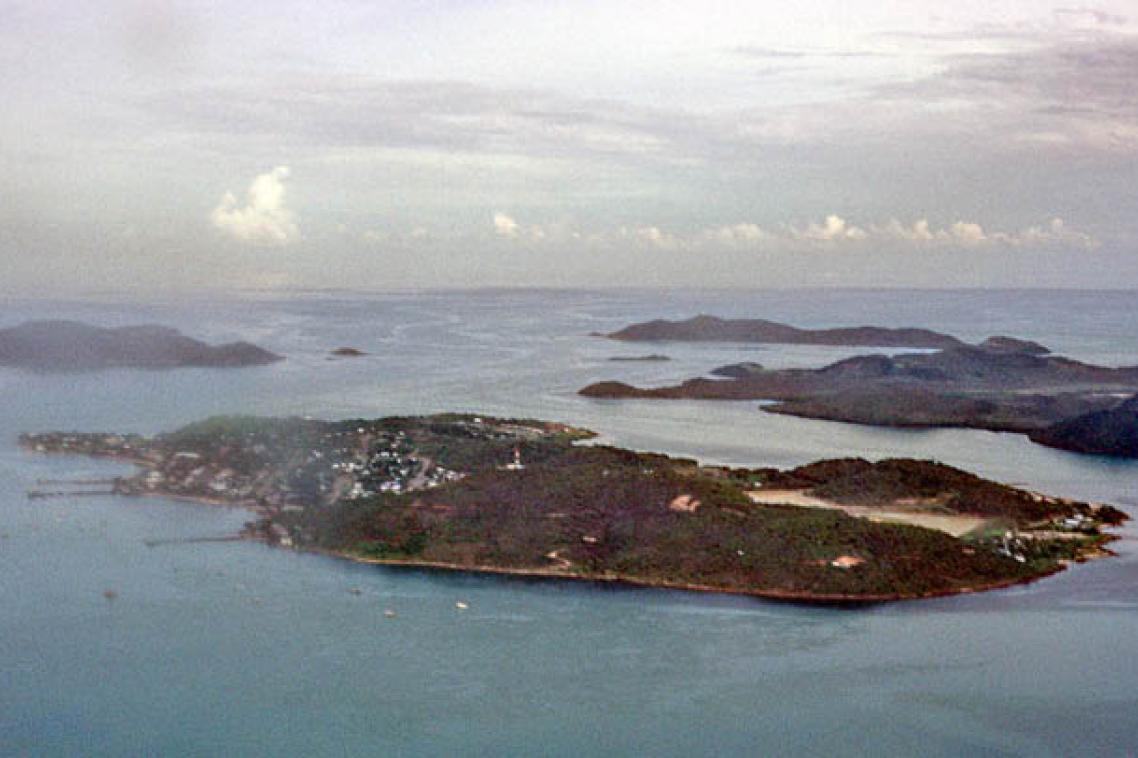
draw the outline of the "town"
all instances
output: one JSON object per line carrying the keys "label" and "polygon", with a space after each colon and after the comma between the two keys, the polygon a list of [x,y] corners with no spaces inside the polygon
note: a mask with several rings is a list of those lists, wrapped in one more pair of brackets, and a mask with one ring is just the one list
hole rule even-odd
{"label": "town", "polygon": [[[37,452],[83,455],[132,462],[141,469],[136,474],[111,480],[112,492],[123,495],[163,495],[256,508],[269,515],[332,505],[339,501],[428,490],[463,479],[470,469],[491,466],[506,471],[524,470],[522,447],[549,434],[562,434],[571,430],[560,425],[537,425],[456,415],[431,420],[385,419],[378,422],[322,422],[309,419],[260,419],[241,417],[209,420],[170,434],[148,438],[134,434],[97,434],[66,432],[20,435],[20,445]],[[467,461],[463,471],[443,462],[464,447],[446,442],[455,438],[490,444],[486,449],[497,454],[490,460]],[[32,491],[32,497],[68,494]]]}

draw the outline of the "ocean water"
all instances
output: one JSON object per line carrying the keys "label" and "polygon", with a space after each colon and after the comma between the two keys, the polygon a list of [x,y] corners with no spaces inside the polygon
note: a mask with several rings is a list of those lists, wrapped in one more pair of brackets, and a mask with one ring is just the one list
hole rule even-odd
{"label": "ocean water", "polygon": [[[244,511],[153,499],[88,498],[28,501],[24,494],[40,478],[101,478],[125,470],[117,464],[26,454],[14,445],[17,432],[65,429],[157,432],[216,413],[294,414],[333,418],[457,410],[552,419],[589,426],[617,444],[730,464],[791,465],[836,455],[927,457],[1056,494],[1112,502],[1138,516],[1138,464],[1042,449],[1015,435],[958,430],[898,431],[772,416],[751,403],[600,401],[577,397],[576,389],[599,378],[663,385],[742,359],[774,366],[821,365],[853,351],[819,347],[610,343],[586,335],[642,319],[710,314],[773,318],[804,326],[863,324],[925,326],[973,339],[1001,333],[1039,340],[1063,355],[1110,364],[1138,364],[1138,292],[659,291],[501,291],[403,294],[310,293],[186,299],[173,302],[9,301],[0,306],[0,327],[34,317],[77,318],[103,324],[159,322],[211,340],[248,339],[288,357],[282,364],[241,370],[118,371],[66,376],[0,370],[0,755],[481,755],[716,754],[1126,755],[1138,750],[1138,529],[1125,527],[1114,558],[1086,564],[1030,586],[972,596],[840,610],[720,596],[369,567],[250,543],[185,541],[231,534],[249,517]],[[621,363],[608,357],[666,352],[670,363]],[[327,351],[345,344],[369,352],[363,359],[328,360]]]}

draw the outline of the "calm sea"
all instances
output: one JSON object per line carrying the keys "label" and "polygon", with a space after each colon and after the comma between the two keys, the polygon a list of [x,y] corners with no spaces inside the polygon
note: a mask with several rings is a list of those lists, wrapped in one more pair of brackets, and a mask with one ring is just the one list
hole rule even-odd
{"label": "calm sea", "polygon": [[[91,375],[42,375],[0,370],[0,755],[412,755],[1135,754],[1138,745],[1138,529],[1124,529],[1118,558],[1090,563],[1028,587],[974,596],[845,610],[800,607],[749,599],[364,567],[249,543],[183,541],[232,533],[249,515],[243,512],[160,500],[97,498],[28,501],[24,494],[38,479],[107,477],[124,467],[80,459],[36,457],[16,449],[17,432],[60,429],[155,432],[218,413],[294,414],[333,418],[457,410],[552,419],[589,426],[617,444],[730,464],[791,465],[837,455],[927,457],[1059,495],[1110,501],[1138,515],[1138,464],[1049,451],[1017,436],[958,430],[883,430],[762,414],[753,403],[601,401],[578,398],[576,388],[606,377],[647,385],[669,383],[744,359],[771,366],[820,365],[851,353],[837,348],[613,343],[586,336],[647,318],[714,314],[767,317],[805,326],[868,324],[929,327],[972,339],[1003,333],[1037,340],[1068,356],[1111,364],[1138,364],[1138,292],[693,291],[501,292],[407,294],[310,293],[188,299],[175,302],[9,301],[0,305],[0,327],[34,317],[75,318],[103,324],[161,322],[210,340],[247,339],[289,357],[283,364],[243,370],[115,371]],[[665,351],[671,363],[624,363],[607,358]],[[356,360],[328,360],[329,349],[354,346],[370,354]]]}

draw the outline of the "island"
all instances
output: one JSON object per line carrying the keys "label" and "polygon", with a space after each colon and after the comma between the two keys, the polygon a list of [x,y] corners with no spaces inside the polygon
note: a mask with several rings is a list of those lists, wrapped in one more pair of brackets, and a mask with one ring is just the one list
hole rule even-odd
{"label": "island", "polygon": [[235,342],[213,346],[186,336],[174,329],[155,325],[144,325],[107,328],[66,320],[29,321],[0,331],[0,366],[28,369],[44,372],[79,372],[118,368],[165,369],[183,367],[229,368],[266,365],[280,361],[282,357],[247,342]]}
{"label": "island", "polygon": [[671,360],[669,356],[662,354],[654,354],[635,356],[615,356],[608,358],[609,361],[616,362],[667,362]]}
{"label": "island", "polygon": [[365,352],[353,347],[348,347],[346,346],[333,349],[330,353],[331,356],[341,358],[350,358],[363,357],[367,355]]}
{"label": "island", "polygon": [[768,369],[754,362],[733,364],[712,370],[711,377],[694,378],[675,386],[640,388],[613,381],[597,382],[580,390],[581,395],[599,398],[637,398],[737,400],[767,400],[764,411],[804,417],[881,426],[910,427],[961,427],[1032,434],[1037,441],[1059,438],[1043,432],[1057,424],[1088,414],[1108,412],[1138,391],[1138,367],[1113,368],[1093,365],[1054,355],[1037,343],[999,336],[975,345],[958,345],[933,352],[856,356],[816,369]]}
{"label": "island", "polygon": [[112,480],[110,491],[126,496],[163,496],[248,507],[257,513],[245,534],[278,546],[320,552],[368,563],[732,593],[812,603],[861,603],[922,598],[986,590],[1032,581],[1062,569],[1068,563],[1106,554],[1106,528],[1127,518],[1113,507],[1047,496],[992,482],[940,463],[902,459],[873,462],[855,458],[820,462],[785,471],[699,465],[696,461],[593,444],[591,432],[559,423],[458,414],[337,421],[221,416],[153,437],[124,434],[57,432],[20,435],[20,445],[35,453],[97,456],[135,463],[136,473]]}
{"label": "island", "polygon": [[724,319],[709,315],[699,315],[690,319],[677,321],[657,320],[631,325],[612,333],[595,335],[617,340],[634,342],[647,341],[723,342],[767,343],[842,346],[894,347],[937,349],[964,345],[958,338],[926,329],[912,328],[888,328],[869,326],[849,327],[811,330],[763,319]]}

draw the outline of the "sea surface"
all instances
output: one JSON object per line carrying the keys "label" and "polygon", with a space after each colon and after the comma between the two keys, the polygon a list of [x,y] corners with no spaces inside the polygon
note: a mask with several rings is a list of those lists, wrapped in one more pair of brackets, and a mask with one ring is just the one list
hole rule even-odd
{"label": "sea surface", "polygon": [[[74,318],[101,324],[163,323],[210,341],[247,339],[288,357],[274,366],[235,370],[111,371],[61,376],[0,369],[0,755],[971,755],[1133,755],[1138,746],[1138,528],[1124,527],[1115,558],[1093,562],[1029,586],[970,596],[848,609],[806,607],[746,598],[365,566],[253,543],[191,541],[233,534],[250,515],[243,511],[164,500],[97,497],[31,501],[24,494],[41,479],[110,477],[128,469],[118,464],[28,454],[15,446],[18,432],[58,429],[159,432],[214,414],[247,413],[339,418],[450,411],[544,418],[588,426],[616,444],[729,464],[789,466],[836,455],[931,457],[990,477],[1059,495],[1111,502],[1138,516],[1138,462],[1074,455],[1033,445],[1021,436],[962,430],[898,431],[770,415],[753,403],[589,400],[575,390],[600,378],[663,385],[742,359],[773,366],[819,366],[856,351],[826,347],[614,343],[587,335],[643,319],[708,314],[773,318],[806,327],[863,324],[930,327],[972,340],[1003,333],[1040,341],[1058,353],[1107,364],[1138,364],[1138,292],[1003,291],[549,291],[385,293],[307,292],[123,302],[110,297],[68,301],[10,300],[0,304],[0,328],[31,318]],[[664,352],[674,360],[657,363],[612,362],[608,358]],[[342,345],[365,350],[363,358],[332,360],[327,352]]]}

